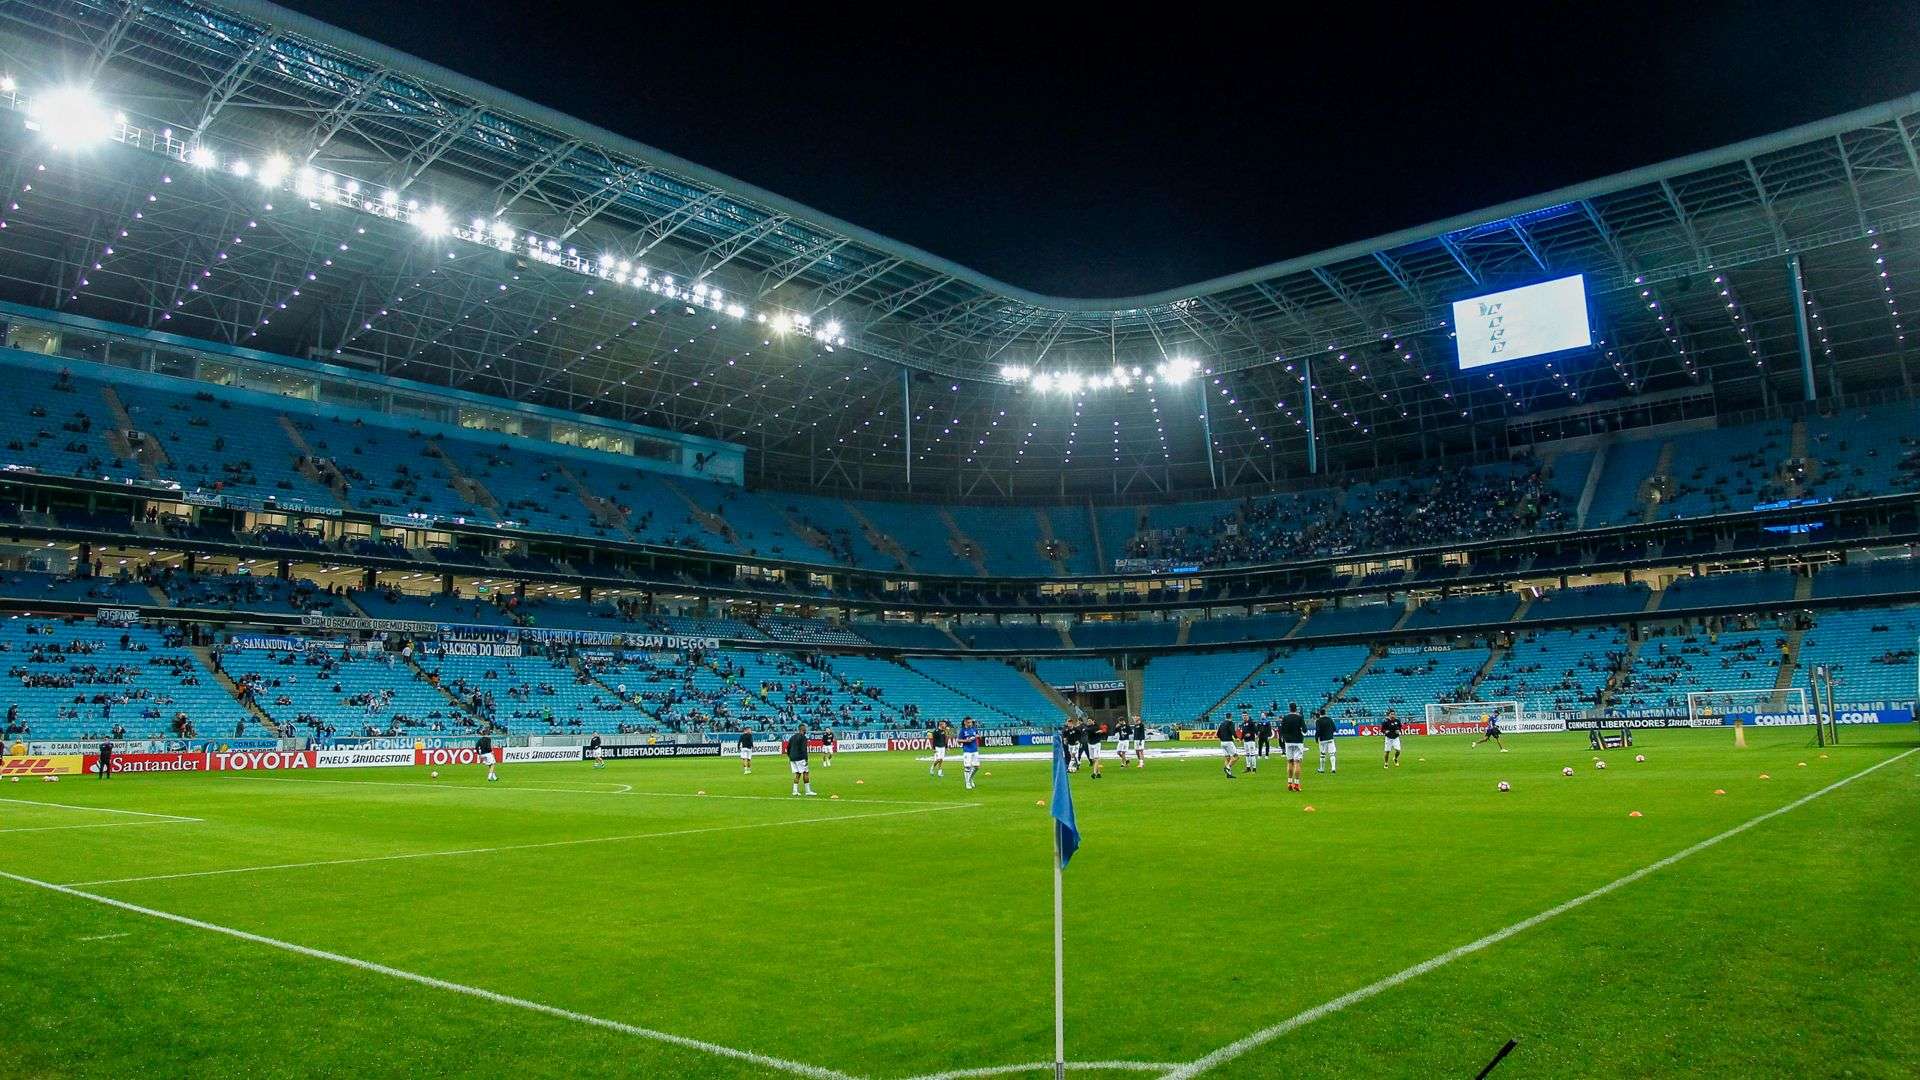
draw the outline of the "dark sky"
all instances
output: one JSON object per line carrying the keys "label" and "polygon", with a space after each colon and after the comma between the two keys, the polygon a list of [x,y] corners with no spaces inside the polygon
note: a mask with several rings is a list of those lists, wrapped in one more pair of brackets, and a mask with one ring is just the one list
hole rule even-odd
{"label": "dark sky", "polygon": [[[474,3],[470,0],[282,0],[289,6],[1005,280],[1043,293],[1116,297],[1183,285],[1716,146],[1920,90],[1920,5],[1885,2],[1594,4],[1420,5],[1427,13],[1333,3],[1338,19],[1252,18],[1199,7],[1106,8],[1059,16],[1040,9],[899,5],[886,17],[852,6],[634,5]],[[935,25],[912,25],[915,11],[939,14]]]}

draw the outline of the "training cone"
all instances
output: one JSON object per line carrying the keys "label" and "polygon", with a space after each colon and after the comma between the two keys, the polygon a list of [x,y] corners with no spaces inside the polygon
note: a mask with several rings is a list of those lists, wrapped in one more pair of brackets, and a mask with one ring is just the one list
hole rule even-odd
{"label": "training cone", "polygon": [[1803,761],[1797,763],[1797,767],[1807,767],[1807,762]]}
{"label": "training cone", "polygon": [[1758,779],[1763,780],[1771,780],[1770,774],[1763,773],[1759,775]]}
{"label": "training cone", "polygon": [[1631,812],[1628,816],[1634,818],[1638,818],[1643,816],[1641,812],[1636,810]]}
{"label": "training cone", "polygon": [[1303,806],[1303,812],[1315,812],[1315,807],[1311,805]]}
{"label": "training cone", "polygon": [[858,779],[855,781],[856,785],[864,785],[865,781],[862,779]]}
{"label": "training cone", "polygon": [[841,797],[837,794],[831,794],[829,797],[830,800],[837,800]]}
{"label": "training cone", "polygon": [[1047,803],[1043,800],[1036,800],[1036,806],[1040,806],[1044,807]]}
{"label": "training cone", "polygon": [[1823,753],[1818,756],[1822,759],[1826,759],[1830,756],[1824,753]]}
{"label": "training cone", "polygon": [[707,794],[707,793],[704,789],[696,790],[696,795],[703,796]]}
{"label": "training cone", "polygon": [[1725,795],[1726,791],[1723,789],[1715,789],[1714,794],[1717,795]]}

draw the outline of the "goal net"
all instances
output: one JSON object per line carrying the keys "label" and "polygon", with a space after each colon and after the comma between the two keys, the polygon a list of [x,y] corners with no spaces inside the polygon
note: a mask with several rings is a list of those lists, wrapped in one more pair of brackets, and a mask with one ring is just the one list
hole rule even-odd
{"label": "goal net", "polygon": [[1520,707],[1517,701],[1432,702],[1425,707],[1428,734],[1447,734],[1478,733],[1492,720],[1496,720],[1501,729],[1510,733],[1517,730],[1520,717]]}
{"label": "goal net", "polygon": [[1697,728],[1739,723],[1748,726],[1790,726],[1811,725],[1815,721],[1806,690],[1800,687],[1790,687],[1783,689],[1751,689],[1690,692],[1687,697],[1689,723]]}

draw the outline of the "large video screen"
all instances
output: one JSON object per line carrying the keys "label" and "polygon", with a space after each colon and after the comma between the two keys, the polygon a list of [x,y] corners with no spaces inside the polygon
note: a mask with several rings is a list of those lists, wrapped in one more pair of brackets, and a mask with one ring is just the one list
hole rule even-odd
{"label": "large video screen", "polygon": [[1453,319],[1460,369],[1469,370],[1592,345],[1584,276],[1572,276],[1454,302]]}

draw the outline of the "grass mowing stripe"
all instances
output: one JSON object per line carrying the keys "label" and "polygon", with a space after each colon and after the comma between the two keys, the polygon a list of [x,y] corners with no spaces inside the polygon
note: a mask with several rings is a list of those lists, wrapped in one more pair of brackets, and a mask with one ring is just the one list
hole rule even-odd
{"label": "grass mowing stripe", "polygon": [[[1017,1065],[995,1066],[955,1070],[912,1077],[910,1080],[968,1080],[1028,1072],[1051,1071],[1053,1062],[1034,1062]],[[1117,1071],[1156,1072],[1178,1067],[1170,1063],[1127,1061],[1066,1062],[1067,1071]]]}
{"label": "grass mowing stripe", "polygon": [[1581,895],[1539,913],[1260,1030],[1163,1075],[1159,1080],[1186,1080],[1239,1057],[1283,1035],[1507,939],[1612,892],[1813,801],[1871,773],[1920,752],[1919,746],[1874,764],[1785,805],[1759,815]]}
{"label": "grass mowing stripe", "polygon": [[[693,792],[634,791],[630,785],[617,785],[625,790],[612,791],[584,788],[563,788],[510,784],[504,787],[483,789],[489,791],[525,791],[601,795],[629,795],[643,797],[791,802],[794,796],[718,794],[705,794]],[[333,780],[297,777],[229,775],[222,779],[266,782],[369,786],[431,789],[445,791],[476,791],[481,789],[455,783]],[[936,800],[911,800],[843,798],[836,801],[844,803],[878,805],[932,806],[953,805]]]}
{"label": "grass mowing stripe", "polygon": [[835,814],[789,820],[691,828],[614,836],[538,842],[477,848],[452,849],[351,858],[262,865],[66,883],[65,888],[84,887],[219,876],[276,870],[348,865],[555,848],[822,823],[904,816],[980,807],[980,803],[947,803],[911,809],[850,814]]}
{"label": "grass mowing stripe", "polygon": [[197,822],[202,819],[178,815],[164,814],[73,804],[14,798],[0,797],[0,802],[90,812],[116,814],[148,818],[167,819],[177,821],[190,821]]}
{"label": "grass mowing stripe", "polygon": [[269,937],[107,897],[0,870],[0,878],[142,915],[433,988],[687,1049],[696,1050],[816,1080],[858,1080],[839,1071],[584,1014],[554,1006]]}
{"label": "grass mowing stripe", "polygon": [[0,835],[6,835],[20,833],[128,827],[193,823],[200,823],[200,819],[183,818],[178,819],[96,823],[59,826],[39,826],[12,828],[0,828]]}

